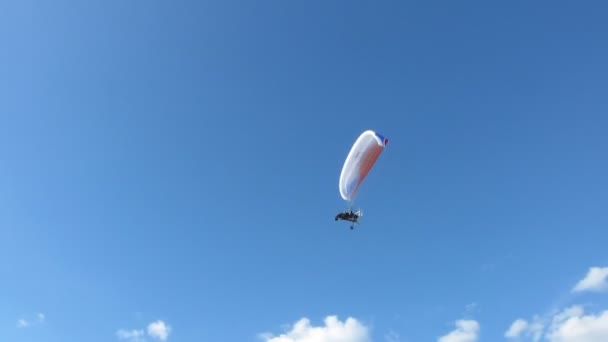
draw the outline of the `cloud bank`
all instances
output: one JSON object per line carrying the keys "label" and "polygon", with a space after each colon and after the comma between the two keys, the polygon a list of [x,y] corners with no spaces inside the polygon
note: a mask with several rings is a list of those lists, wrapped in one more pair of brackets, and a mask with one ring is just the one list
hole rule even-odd
{"label": "cloud bank", "polygon": [[[505,337],[512,339],[538,342],[542,339],[549,342],[604,342],[608,341],[608,310],[595,313],[585,313],[584,307],[580,305],[573,305],[560,311],[555,311],[541,318],[536,316],[532,324],[521,318],[514,321],[505,333]],[[572,290],[572,292],[596,292],[608,290],[608,267],[591,267],[584,278],[577,283]]]}
{"label": "cloud bank", "polygon": [[585,314],[583,306],[575,305],[558,312],[551,315],[545,320],[546,324],[541,323],[537,317],[536,322],[531,324],[521,319],[516,320],[507,331],[504,335],[508,338],[520,341],[539,341],[544,337],[543,341],[554,342],[604,342],[608,341],[608,310],[602,312],[597,314]]}
{"label": "cloud bank", "polygon": [[[536,315],[530,319],[518,318],[513,321],[503,334],[507,341],[552,342],[608,342],[608,308],[597,312],[586,313],[584,307],[580,305],[573,305],[564,309],[563,308],[542,316]],[[369,331],[366,326],[357,320],[349,317],[345,321],[341,321],[335,316],[327,316],[322,325],[314,326],[307,317],[301,319],[288,328],[286,332],[277,336],[271,333],[265,333],[257,336],[264,342],[372,342]],[[480,325],[477,320],[469,319],[462,319],[455,322],[455,328],[446,334],[437,338],[437,342],[480,342]],[[608,290],[608,267],[591,267],[584,278],[573,287],[572,292],[595,291],[603,291]],[[385,342],[396,342],[401,340],[399,334],[391,330],[383,336]],[[480,306],[476,303],[471,303],[464,308],[466,313],[477,311]]]}

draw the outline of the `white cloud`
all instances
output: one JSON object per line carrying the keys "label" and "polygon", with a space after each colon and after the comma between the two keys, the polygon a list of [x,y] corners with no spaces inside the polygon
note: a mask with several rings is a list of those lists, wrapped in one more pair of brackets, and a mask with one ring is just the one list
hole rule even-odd
{"label": "white cloud", "polygon": [[312,326],[309,318],[303,318],[296,322],[290,330],[284,334],[277,336],[267,333],[260,335],[267,342],[371,342],[368,331],[368,328],[354,318],[348,318],[343,322],[339,320],[336,316],[329,316],[324,319],[324,326]]}
{"label": "white cloud", "polygon": [[258,334],[258,339],[262,340],[263,341],[267,341],[273,338],[273,334],[268,332],[264,332],[266,333],[262,333]]}
{"label": "white cloud", "polygon": [[[561,311],[555,311],[542,317],[535,316],[532,324],[523,319],[516,319],[505,333],[505,337],[512,339],[523,339],[538,342],[543,338],[547,341],[552,342],[604,342],[608,341],[608,310],[595,314],[584,314],[584,308],[580,305],[574,305]],[[601,291],[608,290],[608,267],[590,267],[585,277],[577,283],[571,292],[596,291]]]}
{"label": "white cloud", "polygon": [[121,329],[117,331],[117,337],[121,340],[125,340],[129,342],[142,342],[146,341],[146,332],[151,337],[163,341],[167,340],[172,330],[171,326],[167,325],[164,321],[159,320],[149,324],[146,330],[142,329],[137,329],[129,330]]}
{"label": "white cloud", "polygon": [[452,331],[448,334],[439,338],[437,342],[473,342],[477,341],[480,327],[478,322],[474,320],[459,320],[455,322],[456,329]]}
{"label": "white cloud", "polygon": [[23,319],[19,319],[17,323],[17,327],[21,328],[25,328],[29,326],[30,324],[27,320]]}
{"label": "white cloud", "polygon": [[535,316],[532,322],[529,322],[523,319],[518,319],[512,323],[509,329],[505,333],[505,337],[511,339],[521,339],[525,337],[532,341],[537,342],[541,339],[544,329],[544,325],[542,322],[540,317]]}
{"label": "white cloud", "polygon": [[544,326],[541,322],[537,321],[528,326],[528,336],[531,336],[532,340],[536,342],[540,340],[543,333],[544,327]]}
{"label": "white cloud", "polygon": [[22,318],[17,321],[17,327],[20,328],[26,328],[45,323],[45,316],[43,313],[39,313],[34,316],[29,317],[32,319],[30,319]]}
{"label": "white cloud", "polygon": [[550,330],[547,334],[547,340],[551,342],[577,342],[581,341],[588,342],[604,342],[608,341],[608,310],[602,312],[596,315],[585,315],[582,306],[574,306],[567,309],[555,316]]}
{"label": "white cloud", "polygon": [[547,329],[538,316],[536,316],[532,324],[522,319],[516,320],[505,334],[507,338],[538,342],[543,338],[549,342],[604,342],[608,341],[608,309],[598,314],[589,314],[585,315],[583,307],[579,305],[575,305],[561,311],[547,316],[545,321],[548,322]]}
{"label": "white cloud", "polygon": [[608,290],[608,267],[602,267],[604,268],[596,267],[591,267],[588,272],[585,278],[578,282],[578,284],[573,288],[572,292],[593,291],[601,291]]}
{"label": "white cloud", "polygon": [[468,313],[472,313],[476,312],[480,310],[480,306],[478,303],[474,302],[471,303],[466,305],[465,307],[465,311]]}
{"label": "white cloud", "polygon": [[148,334],[152,337],[158,339],[162,341],[166,341],[171,331],[171,327],[164,322],[159,320],[151,323],[148,325],[147,330]]}
{"label": "white cloud", "polygon": [[528,322],[522,319],[516,319],[518,320],[514,321],[508,330],[505,334],[505,337],[510,338],[518,338],[527,330],[529,326]]}
{"label": "white cloud", "polygon": [[385,335],[385,341],[388,342],[400,342],[401,340],[399,334],[394,331],[391,330],[390,332]]}
{"label": "white cloud", "polygon": [[145,341],[144,335],[144,331],[142,330],[129,330],[119,329],[116,334],[119,340],[126,340],[130,342],[141,342]]}

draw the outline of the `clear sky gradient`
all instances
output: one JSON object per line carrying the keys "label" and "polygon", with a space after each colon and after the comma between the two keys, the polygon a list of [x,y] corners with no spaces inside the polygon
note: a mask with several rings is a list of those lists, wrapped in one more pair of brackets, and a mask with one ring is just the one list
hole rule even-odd
{"label": "clear sky gradient", "polygon": [[[453,331],[457,320],[479,324],[469,340],[446,337],[443,341],[502,341],[515,319],[549,321],[555,314],[578,304],[595,319],[608,309],[601,268],[582,291],[572,291],[593,267],[608,267],[608,4],[604,1],[215,1],[52,1],[10,0],[0,3],[0,340],[13,342],[120,341],[271,341],[305,317],[316,327],[324,326],[325,317],[335,315],[341,323],[350,316],[366,329],[366,338],[373,342],[435,341]],[[384,134],[390,142],[361,188],[355,206],[365,211],[360,225],[353,231],[333,217],[347,206],[338,193],[338,174],[356,136],[369,128]]]}

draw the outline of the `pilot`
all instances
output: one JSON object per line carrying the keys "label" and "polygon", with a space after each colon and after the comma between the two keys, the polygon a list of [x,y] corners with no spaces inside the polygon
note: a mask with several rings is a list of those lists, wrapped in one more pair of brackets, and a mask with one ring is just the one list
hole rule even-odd
{"label": "pilot", "polygon": [[338,214],[335,218],[336,222],[338,219],[349,220],[354,220],[358,219],[359,215],[351,210],[349,210],[349,211],[341,213]]}

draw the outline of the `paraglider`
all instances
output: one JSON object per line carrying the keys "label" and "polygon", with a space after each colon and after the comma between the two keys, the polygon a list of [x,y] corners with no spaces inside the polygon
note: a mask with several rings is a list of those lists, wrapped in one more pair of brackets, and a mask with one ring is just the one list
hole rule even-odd
{"label": "paraglider", "polygon": [[349,206],[348,210],[337,214],[335,218],[336,221],[341,220],[352,222],[351,229],[357,224],[359,219],[362,215],[362,211],[357,209],[356,213],[352,211],[352,205],[357,195],[359,189],[362,183],[376,162],[378,158],[388,143],[388,139],[382,135],[372,130],[366,130],[356,140],[347,156],[342,169],[339,180],[339,189],[342,199],[348,202]]}

